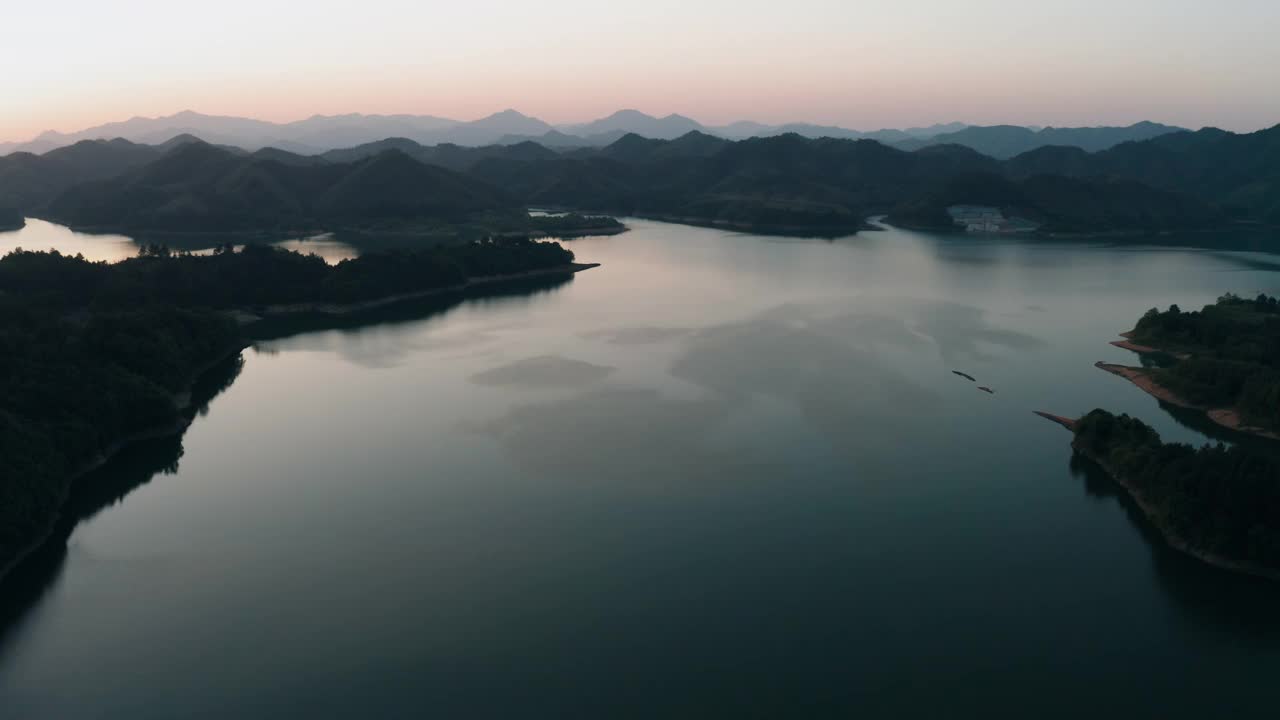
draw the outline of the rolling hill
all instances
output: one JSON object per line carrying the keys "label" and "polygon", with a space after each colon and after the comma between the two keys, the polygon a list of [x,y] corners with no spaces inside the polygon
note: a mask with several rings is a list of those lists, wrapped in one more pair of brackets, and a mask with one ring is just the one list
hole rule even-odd
{"label": "rolling hill", "polygon": [[452,224],[486,211],[513,211],[517,204],[504,193],[481,182],[438,166],[421,163],[394,148],[351,163],[319,162],[278,152],[242,156],[204,143],[186,143],[149,164],[110,180],[81,184],[59,195],[41,212],[44,217],[78,228],[140,232],[223,232],[331,228],[354,224],[414,221]]}
{"label": "rolling hill", "polygon": [[1014,125],[984,126],[971,126],[954,132],[938,134],[931,137],[899,140],[893,144],[902,149],[911,150],[939,144],[956,144],[965,146],[997,159],[1007,159],[1045,146],[1064,146],[1078,148],[1087,152],[1098,152],[1126,142],[1141,141],[1173,133],[1184,132],[1184,129],[1150,122],[1140,122],[1126,127],[1045,128],[1037,130]]}

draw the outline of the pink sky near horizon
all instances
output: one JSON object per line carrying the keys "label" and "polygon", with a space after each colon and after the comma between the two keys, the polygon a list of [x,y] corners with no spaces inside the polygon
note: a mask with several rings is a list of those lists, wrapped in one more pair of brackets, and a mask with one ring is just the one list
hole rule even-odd
{"label": "pink sky near horizon", "polygon": [[467,121],[510,107],[551,122],[586,121],[626,107],[661,116],[676,111],[711,125],[739,120],[816,122],[867,130],[948,122],[1072,125],[1126,124],[1146,119],[1193,127],[1210,125],[1248,132],[1280,122],[1280,46],[1272,36],[1280,24],[1280,3],[1257,0],[1224,0],[1214,5],[1190,0],[1084,0],[1050,9],[997,0],[889,2],[715,0],[596,3],[562,0],[513,7],[499,0],[471,0],[465,6],[390,0],[314,0],[305,6],[281,0],[226,0],[216,7],[145,0],[39,2],[17,0],[13,26],[40,30],[15,34],[0,49],[0,67],[7,68],[0,92],[0,140],[25,141],[46,130],[71,131],[132,117],[168,115],[183,110],[283,121],[348,112],[433,114]]}

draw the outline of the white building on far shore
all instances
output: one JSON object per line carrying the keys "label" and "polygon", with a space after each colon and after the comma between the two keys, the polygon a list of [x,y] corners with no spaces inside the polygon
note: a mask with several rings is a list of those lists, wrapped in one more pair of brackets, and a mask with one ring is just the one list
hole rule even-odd
{"label": "white building on far shore", "polygon": [[1024,218],[1014,216],[1006,218],[1000,208],[988,206],[964,205],[957,205],[946,208],[955,225],[965,228],[967,232],[984,233],[1016,233],[1033,232],[1039,228],[1037,224]]}

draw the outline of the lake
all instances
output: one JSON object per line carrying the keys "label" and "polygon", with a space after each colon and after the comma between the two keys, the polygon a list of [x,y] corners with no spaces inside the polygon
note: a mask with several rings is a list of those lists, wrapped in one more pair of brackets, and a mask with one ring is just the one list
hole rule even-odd
{"label": "lake", "polygon": [[[130,237],[119,235],[96,235],[76,232],[66,227],[29,217],[26,227],[18,231],[0,232],[0,256],[17,249],[36,251],[56,250],[67,255],[83,255],[87,260],[114,262],[136,256],[142,247],[142,243]],[[355,248],[329,234],[284,239],[271,244],[291,250],[320,256],[331,264],[358,255]],[[185,238],[170,238],[160,241],[175,250],[201,253],[211,251],[217,240],[206,236],[189,236]]]}
{"label": "lake", "polygon": [[[1098,407],[1136,415],[1173,440],[1204,442],[1213,428],[1193,414],[1172,414],[1135,387],[1092,366],[1098,360],[1137,363],[1134,355],[1107,345],[1152,306],[1200,307],[1223,293],[1278,292],[1280,261],[1232,238],[1201,238],[1201,248],[877,231],[831,241],[771,238],[629,219],[629,234],[572,241],[579,260],[603,265],[566,281],[513,289],[499,297],[439,302],[259,343],[208,383],[206,408],[182,438],[137,446],[85,481],[58,539],[8,584],[0,640],[0,717],[15,718],[542,717],[950,717],[981,714],[1038,717],[1272,717],[1280,658],[1280,586],[1215,571],[1165,549],[1104,476],[1072,460],[1068,432],[1031,414],[1034,409],[1076,416]],[[125,247],[131,240],[66,235],[80,244]]]}

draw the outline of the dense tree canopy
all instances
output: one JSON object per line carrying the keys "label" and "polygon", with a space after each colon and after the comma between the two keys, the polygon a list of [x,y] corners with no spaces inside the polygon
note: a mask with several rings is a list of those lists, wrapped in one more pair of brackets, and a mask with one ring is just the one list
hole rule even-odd
{"label": "dense tree canopy", "polygon": [[1236,407],[1246,420],[1270,428],[1280,428],[1280,299],[1261,295],[1251,301],[1228,294],[1201,311],[1185,312],[1175,305],[1166,311],[1150,310],[1138,322],[1133,336],[1137,342],[1166,350],[1189,353],[1188,357],[1168,367],[1152,370],[1158,382],[1194,404],[1212,407]]}
{"label": "dense tree canopy", "polygon": [[1076,447],[1104,464],[1139,496],[1155,522],[1165,533],[1196,550],[1280,570],[1280,463],[1271,456],[1240,447],[1227,447],[1221,444],[1195,448],[1190,445],[1163,443],[1155,431],[1137,419],[1095,410],[1079,421],[1076,427]]}

